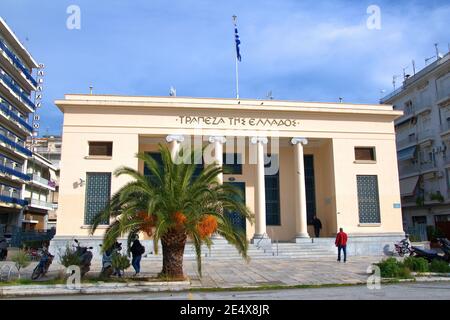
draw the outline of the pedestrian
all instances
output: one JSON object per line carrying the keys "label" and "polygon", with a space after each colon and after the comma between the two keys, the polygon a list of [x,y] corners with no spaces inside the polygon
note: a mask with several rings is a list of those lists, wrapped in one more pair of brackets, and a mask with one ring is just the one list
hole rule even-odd
{"label": "pedestrian", "polygon": [[132,254],[132,265],[135,270],[135,276],[139,274],[140,272],[140,264],[141,258],[145,251],[145,250],[144,246],[140,243],[138,239],[134,240],[130,250]]}
{"label": "pedestrian", "polygon": [[0,239],[0,261],[3,260],[5,260],[7,256],[7,249],[8,245],[5,237],[3,235]]}
{"label": "pedestrian", "polygon": [[315,237],[317,237],[317,239],[320,235],[320,231],[322,228],[322,224],[320,220],[320,219],[317,218],[317,216],[314,216],[313,219],[313,224],[315,233]]}
{"label": "pedestrian", "polygon": [[340,262],[341,260],[341,250],[343,251],[344,255],[344,264],[346,261],[346,246],[348,237],[346,233],[344,231],[343,233],[343,228],[341,228],[340,227],[339,232],[336,237],[335,244],[338,249],[338,257],[337,261]]}

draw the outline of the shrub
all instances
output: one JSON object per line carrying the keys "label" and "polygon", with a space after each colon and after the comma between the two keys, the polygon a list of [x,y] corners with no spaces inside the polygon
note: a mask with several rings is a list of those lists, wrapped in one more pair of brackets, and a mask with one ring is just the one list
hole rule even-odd
{"label": "shrub", "polygon": [[408,268],[409,270],[417,272],[427,272],[429,271],[429,267],[428,262],[427,260],[421,257],[406,257],[404,261],[404,266]]}
{"label": "shrub", "polygon": [[391,257],[387,259],[383,260],[377,264],[376,264],[380,269],[381,276],[387,278],[393,278],[397,277],[400,268],[399,263],[396,259]]}
{"label": "shrub", "polygon": [[20,280],[20,269],[25,268],[30,265],[31,261],[31,260],[28,254],[23,250],[19,250],[12,258],[11,260],[14,262],[16,267],[18,271],[18,276]]}
{"label": "shrub", "polygon": [[59,253],[60,262],[63,266],[67,268],[72,265],[79,266],[81,265],[81,259],[79,255],[67,244],[66,249],[62,252]]}
{"label": "shrub", "polygon": [[446,273],[450,273],[450,268],[449,264],[445,261],[435,259],[430,263],[430,267],[429,268],[431,272]]}
{"label": "shrub", "polygon": [[130,262],[129,258],[125,255],[124,255],[117,253],[115,254],[113,254],[112,261],[112,265],[113,269],[123,271],[130,267]]}

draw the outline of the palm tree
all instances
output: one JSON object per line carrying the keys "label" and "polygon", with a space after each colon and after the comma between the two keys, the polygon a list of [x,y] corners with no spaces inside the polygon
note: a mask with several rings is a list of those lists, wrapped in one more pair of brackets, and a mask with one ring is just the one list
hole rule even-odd
{"label": "palm tree", "polygon": [[163,264],[160,276],[175,278],[183,278],[183,257],[186,241],[188,237],[192,240],[196,252],[198,272],[201,276],[201,248],[203,243],[210,247],[212,243],[211,234],[216,233],[222,236],[230,243],[235,246],[242,257],[248,261],[247,251],[248,247],[248,242],[244,231],[235,228],[224,212],[237,212],[241,214],[252,223],[253,215],[247,207],[242,202],[238,200],[241,195],[239,190],[229,185],[219,184],[217,177],[223,170],[214,164],[210,164],[198,172],[198,167],[193,161],[200,153],[192,151],[181,150],[174,162],[167,146],[159,144],[162,161],[161,165],[150,155],[143,153],[139,153],[135,156],[143,162],[151,174],[146,176],[134,169],[127,167],[120,167],[113,173],[116,177],[124,175],[130,176],[132,180],[115,193],[106,208],[96,216],[91,231],[92,235],[101,221],[112,221],[108,227],[104,236],[103,248],[110,248],[120,236],[128,235],[128,242],[140,232],[144,232],[153,237],[154,251],[158,254],[158,241],[162,243]]}

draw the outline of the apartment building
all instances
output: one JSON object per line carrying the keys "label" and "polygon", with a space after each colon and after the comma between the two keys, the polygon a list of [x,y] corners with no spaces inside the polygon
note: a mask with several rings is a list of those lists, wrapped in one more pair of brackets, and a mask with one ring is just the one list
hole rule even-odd
{"label": "apartment building", "polygon": [[450,237],[450,52],[444,56],[437,55],[436,60],[417,73],[411,76],[406,75],[402,86],[387,96],[381,99],[381,103],[394,105],[395,110],[404,110],[404,115],[395,121],[397,152],[404,228],[422,239],[426,237],[426,226],[435,226],[448,237]]}
{"label": "apartment building", "polygon": [[32,134],[33,129],[29,122],[30,115],[35,111],[36,107],[31,98],[31,92],[38,90],[38,84],[33,75],[33,69],[40,67],[21,43],[5,21],[0,16],[0,228],[0,232],[4,232],[10,227],[21,227],[23,214],[26,209],[27,202],[24,197],[25,187],[29,182],[33,183],[33,179],[27,173],[27,160],[33,157],[32,152],[25,146],[26,138]]}

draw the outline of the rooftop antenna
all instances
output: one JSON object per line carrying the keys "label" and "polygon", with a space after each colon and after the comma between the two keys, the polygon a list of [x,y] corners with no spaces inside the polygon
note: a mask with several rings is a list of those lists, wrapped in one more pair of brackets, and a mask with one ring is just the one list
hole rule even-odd
{"label": "rooftop antenna", "polygon": [[169,96],[176,97],[176,89],[172,86],[171,85],[169,92]]}
{"label": "rooftop antenna", "polygon": [[435,47],[436,57],[437,61],[440,57],[440,55],[438,47],[438,43],[435,43],[434,45]]}
{"label": "rooftop antenna", "polygon": [[93,86],[91,86],[93,85],[89,86],[90,90],[90,95],[94,94],[93,93]]}
{"label": "rooftop antenna", "polygon": [[380,89],[379,94],[380,92],[380,99],[382,99],[384,95],[384,93],[387,91],[384,89]]}
{"label": "rooftop antenna", "polygon": [[266,94],[267,99],[272,100],[274,99],[272,94],[272,90],[270,90],[267,94],[267,96]]}
{"label": "rooftop antenna", "polygon": [[416,74],[415,63],[414,59],[413,61],[412,59],[413,74],[414,76]]}
{"label": "rooftop antenna", "polygon": [[339,103],[342,103],[343,101],[343,97],[339,97]]}

